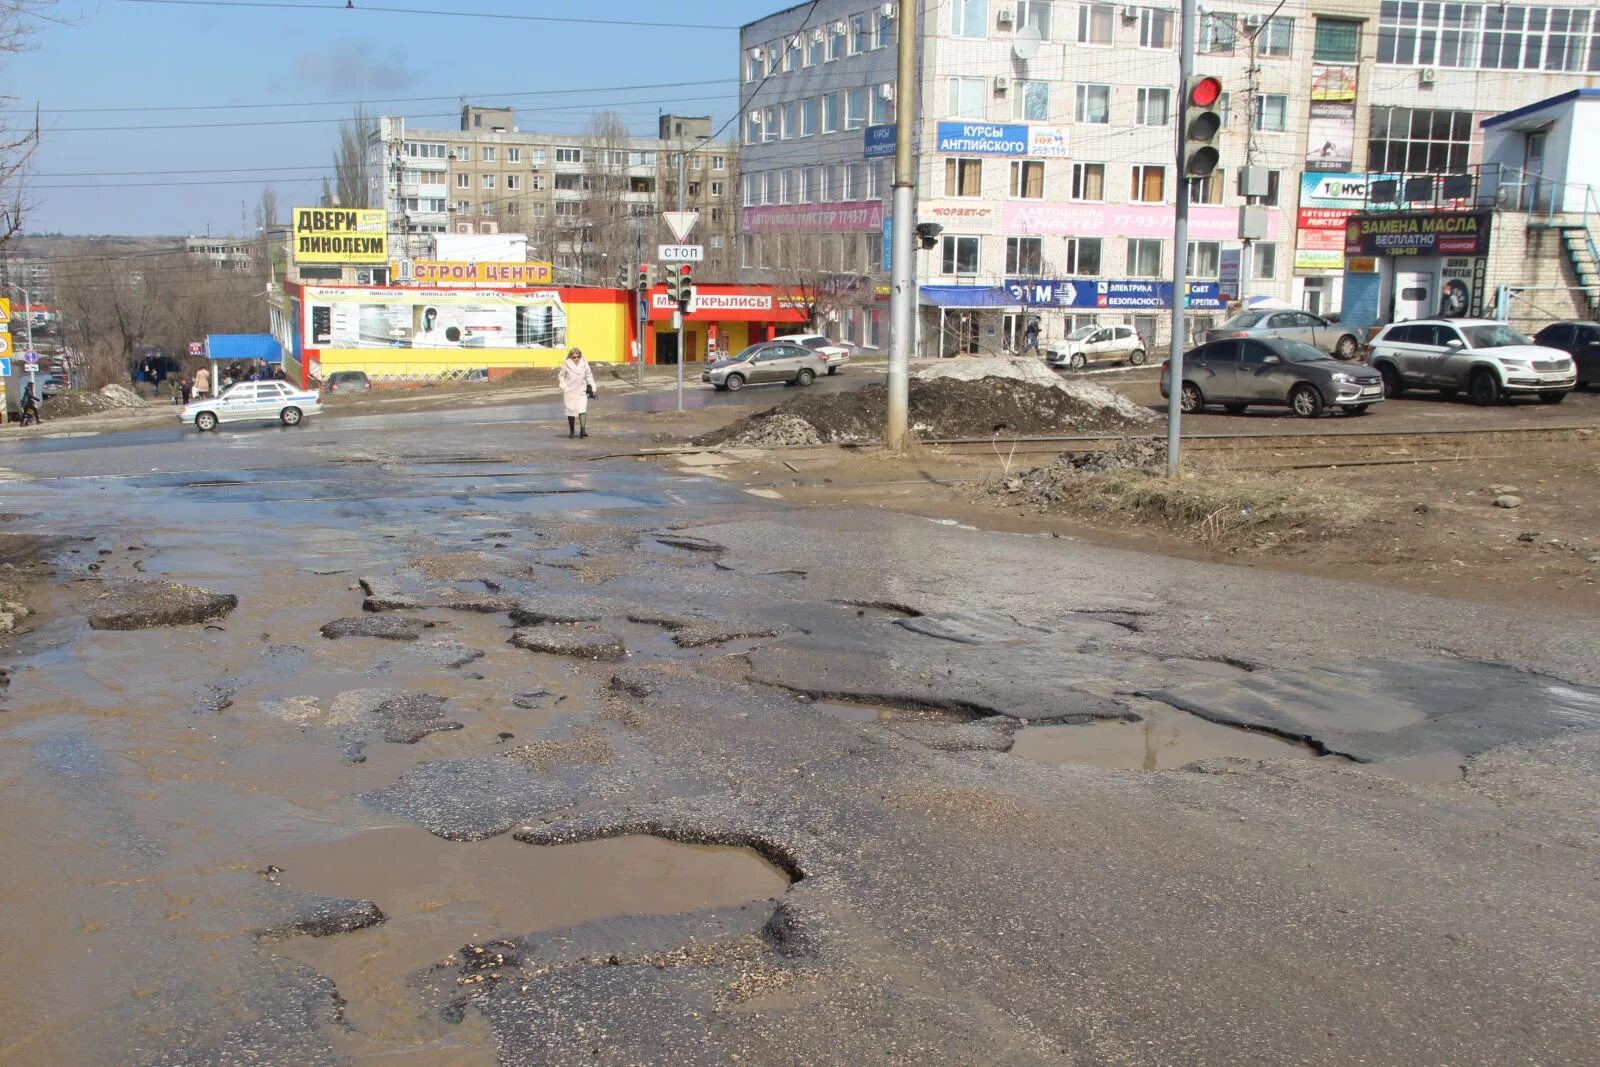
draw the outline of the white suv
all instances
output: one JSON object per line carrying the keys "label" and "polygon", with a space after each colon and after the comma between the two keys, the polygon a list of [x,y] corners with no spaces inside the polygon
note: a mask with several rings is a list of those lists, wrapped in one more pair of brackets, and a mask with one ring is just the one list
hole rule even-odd
{"label": "white suv", "polygon": [[1370,343],[1369,364],[1383,376],[1386,396],[1395,397],[1410,388],[1438,389],[1447,398],[1465,390],[1474,403],[1487,406],[1511,395],[1535,394],[1544,403],[1559,404],[1576,384],[1576,367],[1568,354],[1557,349],[1537,346],[1502,322],[1482,319],[1434,319],[1395,323],[1384,328]]}
{"label": "white suv", "polygon": [[1047,363],[1053,367],[1067,366],[1075,370],[1084,368],[1089,363],[1110,361],[1119,362],[1125,361],[1134,366],[1142,365],[1146,360],[1145,346],[1135,329],[1130,326],[1105,326],[1087,325],[1074,330],[1064,339],[1047,344],[1044,350]]}

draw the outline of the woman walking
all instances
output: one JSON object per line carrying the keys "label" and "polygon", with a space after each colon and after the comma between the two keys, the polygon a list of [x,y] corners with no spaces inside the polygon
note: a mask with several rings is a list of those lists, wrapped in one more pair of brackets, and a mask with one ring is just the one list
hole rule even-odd
{"label": "woman walking", "polygon": [[569,427],[569,437],[588,438],[586,417],[588,402],[595,394],[595,380],[590,366],[579,348],[572,347],[558,372],[558,382],[563,396],[564,408]]}

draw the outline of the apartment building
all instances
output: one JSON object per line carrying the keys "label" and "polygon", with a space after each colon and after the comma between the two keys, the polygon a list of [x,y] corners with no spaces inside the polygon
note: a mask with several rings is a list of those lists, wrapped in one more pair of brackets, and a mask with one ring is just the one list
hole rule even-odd
{"label": "apartment building", "polygon": [[633,137],[620,127],[592,135],[533,133],[518,129],[512,108],[466,105],[457,130],[412,129],[401,116],[381,118],[369,147],[374,203],[388,207],[395,244],[419,255],[428,234],[448,232],[526,232],[531,259],[552,261],[560,284],[632,286],[639,262],[654,259],[655,244],[673,240],[659,221],[660,212],[677,207],[680,158],[682,163],[685,207],[700,212],[701,222],[691,240],[706,247],[701,272],[708,280],[727,278],[732,267],[737,145],[714,139],[709,117],[661,116],[656,138]]}
{"label": "apartment building", "polygon": [[253,265],[251,245],[243,238],[192,237],[185,237],[184,251],[190,256],[207,262],[218,269],[247,270]]}
{"label": "apartment building", "polygon": [[[1370,178],[1402,170],[1470,168],[1480,161],[1481,119],[1595,80],[1600,22],[1587,5],[1503,8],[1493,4],[1417,4],[1372,0],[1323,0],[1280,6],[1273,0],[1243,0],[1203,6],[1197,25],[1196,71],[1223,81],[1221,165],[1211,177],[1191,180],[1189,245],[1173,248],[1178,5],[1030,0],[938,0],[923,6],[918,67],[917,220],[944,226],[937,248],[917,253],[923,352],[1011,350],[1029,318],[1038,316],[1048,339],[1090,322],[1130,321],[1154,344],[1165,344],[1173,255],[1187,256],[1192,330],[1209,327],[1233,300],[1263,295],[1328,313],[1342,300],[1344,220],[1364,205]],[[800,227],[833,234],[841,275],[867,274],[863,291],[881,292],[890,160],[875,157],[893,140],[893,82],[900,8],[857,0],[827,0],[788,8],[742,28],[739,72],[748,103],[742,119],[741,262],[748,270],[773,272],[773,234]],[[1241,207],[1264,208],[1263,230],[1241,231]],[[1248,167],[1261,181],[1248,198],[1241,194],[1240,171]],[[839,332],[853,340],[856,325],[847,314]]]}

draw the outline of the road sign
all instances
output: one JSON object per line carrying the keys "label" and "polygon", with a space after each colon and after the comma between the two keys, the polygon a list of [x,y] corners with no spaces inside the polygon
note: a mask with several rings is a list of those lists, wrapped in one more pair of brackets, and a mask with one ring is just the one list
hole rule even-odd
{"label": "road sign", "polygon": [[35,351],[29,350],[22,353],[23,362],[31,367],[38,363],[38,356]]}
{"label": "road sign", "polygon": [[672,245],[658,245],[658,259],[663,263],[684,262],[700,262],[703,258],[703,246],[682,244]]}
{"label": "road sign", "polygon": [[0,324],[5,324],[10,322],[11,318],[11,302],[9,298],[0,298]]}
{"label": "road sign", "polygon": [[12,339],[10,333],[0,333],[0,357],[8,357],[12,355],[13,349]]}
{"label": "road sign", "polygon": [[10,376],[12,372],[12,360],[8,358],[0,358],[0,379],[6,378]]}
{"label": "road sign", "polygon": [[196,341],[187,343],[187,351],[188,355],[194,357],[205,355],[205,343]]}
{"label": "road sign", "polygon": [[662,217],[678,242],[682,243],[697,223],[699,216],[699,211],[668,211],[662,213]]}

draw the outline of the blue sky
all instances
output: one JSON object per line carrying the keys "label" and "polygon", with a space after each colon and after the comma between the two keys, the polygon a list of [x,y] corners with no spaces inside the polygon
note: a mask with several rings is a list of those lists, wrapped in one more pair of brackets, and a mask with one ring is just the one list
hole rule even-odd
{"label": "blue sky", "polygon": [[[781,0],[611,0],[606,5],[527,0],[378,0],[381,6],[491,13],[619,19],[619,26],[368,12],[344,10],[344,0],[295,0],[328,10],[154,4],[127,0],[63,0],[69,23],[41,28],[33,51],[8,60],[0,71],[13,125],[37,104],[45,134],[33,164],[29,233],[238,234],[242,201],[251,218],[262,187],[270,181],[284,206],[313,202],[331,155],[338,119],[349,116],[353,100],[434,128],[454,126],[459,99],[516,106],[520,128],[579,132],[595,108],[612,107],[639,133],[654,131],[657,109],[728,119],[736,103],[737,29],[687,29],[640,25],[648,21],[736,26],[788,6]],[[620,91],[614,87],[704,81],[706,85]],[[223,104],[305,105],[215,110],[173,110]],[[541,98],[541,92],[610,89]],[[157,110],[66,110],[151,107]]]}

